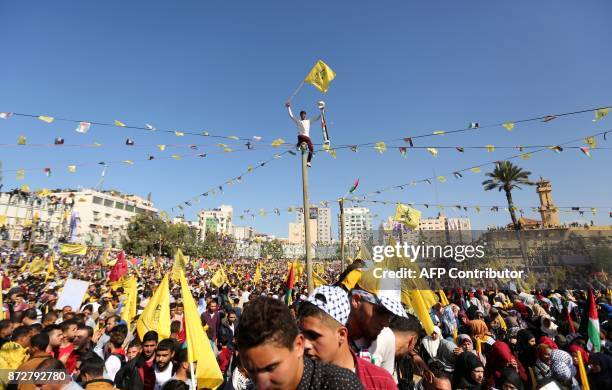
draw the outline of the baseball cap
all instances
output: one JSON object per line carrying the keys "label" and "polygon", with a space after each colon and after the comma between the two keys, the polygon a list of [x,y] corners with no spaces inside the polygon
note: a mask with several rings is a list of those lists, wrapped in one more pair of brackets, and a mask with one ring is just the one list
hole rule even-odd
{"label": "baseball cap", "polygon": [[307,298],[307,302],[309,302],[317,307],[333,318],[341,324],[346,325],[350,312],[350,303],[346,291],[339,287],[324,285],[326,286],[321,286],[315,289],[311,295]]}

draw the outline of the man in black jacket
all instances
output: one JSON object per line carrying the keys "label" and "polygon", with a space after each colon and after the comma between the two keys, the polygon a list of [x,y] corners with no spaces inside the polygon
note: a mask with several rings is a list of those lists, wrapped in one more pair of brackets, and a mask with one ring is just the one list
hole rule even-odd
{"label": "man in black jacket", "polygon": [[154,370],[155,354],[158,341],[158,334],[154,331],[149,331],[144,335],[142,344],[143,348],[141,354],[137,357],[127,362],[117,373],[115,377],[115,386],[120,389],[139,390],[153,390],[155,386],[155,374]]}

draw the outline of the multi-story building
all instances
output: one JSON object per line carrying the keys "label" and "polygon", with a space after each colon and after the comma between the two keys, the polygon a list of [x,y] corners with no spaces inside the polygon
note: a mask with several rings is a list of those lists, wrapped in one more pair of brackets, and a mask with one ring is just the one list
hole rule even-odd
{"label": "multi-story building", "polygon": [[[310,213],[309,218],[311,221],[315,221],[316,227],[315,229],[310,228],[313,243],[328,244],[332,242],[331,212],[331,208],[312,205],[308,208]],[[298,207],[296,210],[296,225],[301,225],[303,233],[304,222],[303,209]],[[316,235],[312,233],[316,230]],[[301,242],[304,242],[303,238]]]}
{"label": "multi-story building", "polygon": [[250,240],[255,236],[255,232],[253,228],[249,226],[232,226],[232,233],[231,233],[235,240],[239,241]]}
{"label": "multi-story building", "polygon": [[206,233],[212,231],[221,234],[230,235],[232,232],[233,207],[230,205],[221,205],[220,207],[211,209],[203,209],[198,214],[198,227],[200,230],[200,235],[203,240],[206,235]]}
{"label": "multi-story building", "polygon": [[99,191],[92,189],[85,189],[76,191],[70,190],[54,193],[59,198],[72,197],[74,201],[70,218],[70,241],[95,246],[117,248],[121,246],[121,239],[125,236],[127,227],[134,216],[141,214],[157,214],[158,210],[154,207],[150,199],[145,199],[136,195],[126,195],[113,191]]}
{"label": "multi-story building", "polygon": [[[349,207],[344,209],[345,242],[350,244],[351,243],[369,242],[373,239],[372,220],[372,215],[369,209],[362,207]],[[341,229],[342,223],[340,214],[338,214],[339,237],[341,234]]]}
{"label": "multi-story building", "polygon": [[[297,222],[295,223],[289,223],[288,242],[298,244],[305,244],[305,227],[303,222]],[[310,240],[311,243],[318,243],[318,236],[317,221],[312,219],[309,220]]]}

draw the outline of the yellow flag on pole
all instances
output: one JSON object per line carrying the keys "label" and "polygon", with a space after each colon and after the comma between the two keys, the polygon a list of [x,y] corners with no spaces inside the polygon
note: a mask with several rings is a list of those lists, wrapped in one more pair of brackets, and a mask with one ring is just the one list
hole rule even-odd
{"label": "yellow flag on pole", "polygon": [[581,389],[586,390],[590,390],[590,388],[586,371],[582,357],[582,353],[578,353],[577,356],[579,373],[583,388]]}
{"label": "yellow flag on pole", "polygon": [[407,227],[413,229],[417,228],[420,222],[421,212],[413,208],[403,204],[398,203],[396,207],[395,213],[394,220],[401,223]]}
{"label": "yellow flag on pole", "polygon": [[47,274],[45,278],[45,284],[47,281],[53,273],[55,273],[54,261],[54,257],[52,254],[50,257],[49,255],[49,260],[47,268]]}
{"label": "yellow flag on pole", "polygon": [[162,279],[161,283],[154,293],[138,320],[137,325],[137,331],[141,338],[145,333],[151,330],[157,331],[160,339],[168,338],[170,334],[170,318],[169,285],[168,274]]}
{"label": "yellow flag on pole", "polygon": [[138,296],[137,287],[137,279],[133,276],[128,280],[127,295],[121,314],[121,319],[124,320],[129,329],[132,327],[131,324],[133,318],[135,317],[137,309],[137,300]]}
{"label": "yellow flag on pole", "polygon": [[326,281],[320,276],[315,272],[313,272],[313,279],[314,287],[316,288],[320,286],[327,285],[328,285],[327,281]]}
{"label": "yellow flag on pole", "polygon": [[259,263],[258,262],[253,280],[253,283],[256,285],[262,282],[262,277]]}
{"label": "yellow flag on pole", "polygon": [[318,60],[307,76],[304,81],[312,85],[320,91],[326,93],[329,87],[331,81],[336,77],[336,73],[324,62],[322,60]]}
{"label": "yellow flag on pole", "polygon": [[172,272],[172,278],[174,281],[178,281],[180,277],[180,273],[181,271],[185,271],[185,266],[186,268],[187,261],[180,248],[176,250],[174,257],[174,262]]}
{"label": "yellow flag on pole", "polygon": [[227,283],[227,276],[226,276],[222,266],[217,269],[217,270],[211,279],[211,283],[217,287],[218,288],[222,286],[226,281]]}
{"label": "yellow flag on pole", "polygon": [[223,382],[223,376],[211,347],[209,340],[203,328],[196,304],[191,293],[188,283],[183,272],[181,272],[180,277],[181,292],[183,300],[186,338],[186,342],[188,353],[188,361],[191,363],[197,362],[194,379],[197,381],[197,388],[206,388],[213,389],[219,387]]}
{"label": "yellow flag on pole", "polygon": [[79,244],[71,244],[65,243],[60,245],[60,251],[62,254],[73,255],[85,255],[87,251],[87,246]]}

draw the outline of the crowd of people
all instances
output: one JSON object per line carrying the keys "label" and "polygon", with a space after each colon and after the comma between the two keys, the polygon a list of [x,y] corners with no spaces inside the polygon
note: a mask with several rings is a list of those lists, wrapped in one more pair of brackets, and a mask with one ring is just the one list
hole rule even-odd
{"label": "crowd of people", "polygon": [[[437,298],[425,319],[398,299],[360,284],[364,263],[356,260],[344,271],[334,262],[319,266],[317,287],[311,292],[306,287],[306,278],[295,269],[289,283],[287,260],[264,260],[231,259],[220,261],[194,260],[185,265],[185,273],[208,339],[201,342],[209,344],[223,378],[222,389],[518,389],[612,389],[612,290],[601,289],[517,291],[505,288],[446,288],[436,292]],[[0,368],[17,372],[66,370],[67,381],[11,384],[6,375],[0,378],[0,387],[26,389],[188,389],[196,386],[186,342],[185,309],[179,283],[170,284],[170,336],[163,339],[155,329],[138,335],[135,324],[163,277],[171,271],[172,259],[131,260],[129,273],[138,277],[137,315],[127,324],[122,314],[128,300],[125,285],[109,281],[109,267],[101,264],[99,255],[58,257],[52,275],[45,272],[28,272],[27,264],[33,262],[34,254],[6,248],[1,251],[2,299],[0,326]],[[56,306],[67,278],[89,281],[89,286],[80,307]],[[225,270],[223,283],[212,282],[220,266]],[[594,337],[594,313],[590,313],[591,304],[595,306],[597,330]]]}

